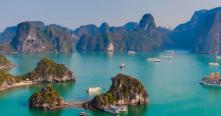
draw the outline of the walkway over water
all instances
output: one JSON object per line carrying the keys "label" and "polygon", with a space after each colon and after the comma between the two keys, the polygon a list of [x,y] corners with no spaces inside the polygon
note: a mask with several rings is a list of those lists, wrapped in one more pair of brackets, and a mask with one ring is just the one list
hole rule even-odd
{"label": "walkway over water", "polygon": [[90,102],[88,101],[74,101],[70,102],[64,102],[64,104],[59,105],[61,106],[56,106],[55,109],[68,108],[74,108],[75,107],[82,108],[84,104]]}

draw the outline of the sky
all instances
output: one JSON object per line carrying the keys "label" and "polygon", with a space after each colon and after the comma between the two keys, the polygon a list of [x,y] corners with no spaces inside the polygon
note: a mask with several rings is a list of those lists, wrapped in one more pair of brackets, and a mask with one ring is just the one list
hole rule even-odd
{"label": "sky", "polygon": [[112,26],[119,26],[123,25],[127,22],[133,21],[138,23],[144,13],[150,13],[154,16],[155,20],[157,26],[161,26],[173,29],[175,27],[179,24],[188,21],[196,10],[205,9],[209,9],[221,6],[221,0],[0,0],[0,31],[2,31],[7,27],[16,25],[21,22],[26,21],[42,21],[46,24],[58,24],[69,28],[74,29],[82,25],[91,24],[95,24],[99,26],[102,22],[106,22]]}

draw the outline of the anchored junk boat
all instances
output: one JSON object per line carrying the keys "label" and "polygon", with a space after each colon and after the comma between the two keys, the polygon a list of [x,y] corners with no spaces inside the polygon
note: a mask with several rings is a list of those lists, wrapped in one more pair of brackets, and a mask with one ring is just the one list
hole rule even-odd
{"label": "anchored junk boat", "polygon": [[219,73],[219,72],[214,73],[213,71],[209,76],[206,77],[201,80],[200,84],[212,86],[221,86],[221,79]]}

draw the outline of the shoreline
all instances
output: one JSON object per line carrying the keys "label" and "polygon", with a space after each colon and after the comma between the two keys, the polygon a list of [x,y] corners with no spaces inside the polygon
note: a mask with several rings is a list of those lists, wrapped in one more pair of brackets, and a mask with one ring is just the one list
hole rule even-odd
{"label": "shoreline", "polygon": [[23,86],[36,84],[39,82],[29,81],[20,81],[22,82],[18,82],[10,85],[6,87],[1,88],[0,91],[2,91],[12,88]]}

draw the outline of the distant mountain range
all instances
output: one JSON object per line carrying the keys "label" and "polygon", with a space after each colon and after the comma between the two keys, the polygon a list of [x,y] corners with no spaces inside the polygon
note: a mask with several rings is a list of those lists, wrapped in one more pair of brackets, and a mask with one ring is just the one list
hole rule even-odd
{"label": "distant mountain range", "polygon": [[106,51],[110,50],[110,46],[112,51],[128,51],[132,50],[137,51],[146,51],[144,52],[156,51],[169,48],[176,49],[187,49],[197,53],[203,53],[212,54],[221,53],[221,7],[209,10],[204,10],[196,11],[192,17],[188,22],[178,25],[175,29],[171,30],[167,29],[163,27],[156,27],[153,16],[150,14],[145,14],[139,22],[129,22],[122,26],[116,27],[109,26],[107,23],[102,23],[99,27],[93,24],[80,26],[79,28],[73,30],[54,24],[50,25],[46,25],[42,22],[38,21],[31,21],[23,22],[15,26],[9,27],[4,30],[0,35],[0,51],[2,52],[37,53],[58,52],[63,53],[72,52],[76,50],[82,51]]}

